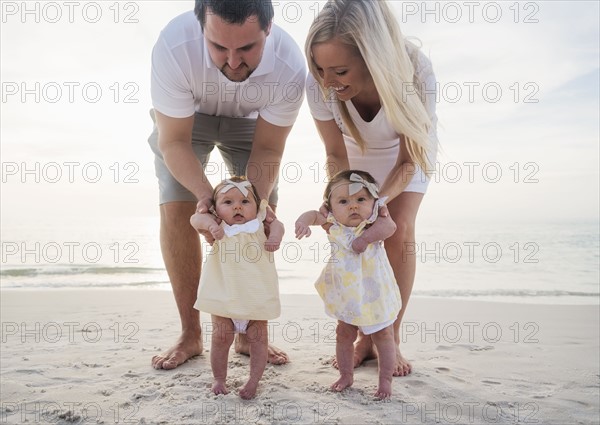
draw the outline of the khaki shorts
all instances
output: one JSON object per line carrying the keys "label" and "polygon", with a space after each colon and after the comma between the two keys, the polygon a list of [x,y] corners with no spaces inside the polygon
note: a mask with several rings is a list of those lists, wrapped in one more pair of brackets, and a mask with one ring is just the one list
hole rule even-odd
{"label": "khaki shorts", "polygon": [[[196,156],[200,160],[205,171],[209,168],[211,174],[216,171],[220,175],[220,179],[226,178],[232,175],[245,175],[247,163],[250,155],[256,124],[256,119],[212,116],[196,113],[194,121],[192,136],[192,146]],[[196,197],[173,177],[166,165],[158,146],[158,130],[155,123],[153,131],[147,141],[155,155],[155,171],[159,184],[159,204],[180,201],[186,201],[197,202]],[[210,154],[215,146],[218,148],[227,168],[229,175],[220,172],[218,164],[209,162]],[[269,199],[269,204],[277,205],[277,180]],[[154,110],[149,112],[154,122]]]}

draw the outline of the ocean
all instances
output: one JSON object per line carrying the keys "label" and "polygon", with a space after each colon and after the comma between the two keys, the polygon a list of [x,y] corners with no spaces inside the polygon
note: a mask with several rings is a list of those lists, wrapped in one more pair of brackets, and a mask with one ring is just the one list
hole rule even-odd
{"label": "ocean", "polygon": [[[600,267],[599,224],[593,221],[572,223],[501,224],[447,223],[440,224],[418,223],[416,244],[406,248],[417,255],[417,274],[412,296],[470,299],[509,302],[556,304],[600,304]],[[2,223],[0,289],[6,290],[77,289],[109,289],[170,290],[170,283],[162,262],[158,234],[158,216],[134,219],[111,220],[110,225],[95,225],[83,219],[57,225]],[[299,241],[293,238],[293,222],[284,221],[287,231],[281,249],[274,255],[280,279],[280,291],[284,294],[316,294],[313,283],[327,261],[332,261],[330,249],[323,231],[315,227],[312,237]],[[210,256],[210,246],[203,244]]]}

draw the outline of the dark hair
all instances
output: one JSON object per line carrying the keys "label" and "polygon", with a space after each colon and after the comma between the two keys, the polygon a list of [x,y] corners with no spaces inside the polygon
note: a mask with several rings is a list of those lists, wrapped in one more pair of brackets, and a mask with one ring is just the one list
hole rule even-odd
{"label": "dark hair", "polygon": [[212,13],[220,17],[227,22],[231,24],[243,24],[250,16],[257,16],[261,29],[265,31],[267,30],[274,16],[274,10],[271,0],[196,0],[194,10],[203,30],[206,19],[206,13]]}
{"label": "dark hair", "polygon": [[365,180],[370,183],[378,184],[374,177],[369,173],[365,171],[361,170],[355,170],[351,169],[341,171],[335,174],[328,182],[324,192],[323,200],[327,208],[330,209],[330,205],[329,200],[333,187],[339,183],[343,181],[350,181],[350,176],[353,174],[357,174]]}

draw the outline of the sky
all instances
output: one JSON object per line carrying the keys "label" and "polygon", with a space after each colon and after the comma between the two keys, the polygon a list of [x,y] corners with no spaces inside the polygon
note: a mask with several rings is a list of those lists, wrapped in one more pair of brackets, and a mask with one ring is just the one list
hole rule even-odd
{"label": "sky", "polygon": [[[439,85],[437,109],[441,147],[437,171],[419,214],[419,223],[523,221],[599,221],[599,5],[597,1],[507,2],[391,2],[404,34],[416,42],[431,59]],[[100,229],[123,217],[157,217],[157,190],[152,154],[146,141],[152,129],[150,117],[150,52],[162,28],[174,17],[193,8],[193,1],[155,1],[41,2],[1,1],[0,78],[2,85],[0,109],[0,150],[2,166],[1,215],[3,231],[20,222],[68,223],[72,220],[91,220]],[[289,227],[306,206],[318,207],[325,181],[323,148],[305,103],[289,138],[283,160],[279,214]],[[275,1],[275,22],[289,32],[301,47],[312,19],[324,1]],[[223,169],[217,156],[210,179],[219,180]]]}

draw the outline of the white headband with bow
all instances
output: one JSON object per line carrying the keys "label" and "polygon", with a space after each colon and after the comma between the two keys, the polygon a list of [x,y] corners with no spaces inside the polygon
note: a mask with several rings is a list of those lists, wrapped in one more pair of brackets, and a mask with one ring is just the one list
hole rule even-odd
{"label": "white headband with bow", "polygon": [[249,192],[247,188],[247,187],[251,187],[251,183],[247,180],[239,182],[235,182],[231,180],[227,179],[225,181],[226,184],[222,187],[219,193],[224,193],[228,191],[233,188],[237,188],[245,197],[247,197]]}
{"label": "white headband with bow", "polygon": [[349,184],[349,195],[353,195],[360,191],[363,187],[366,188],[373,197],[374,199],[379,197],[377,185],[369,182],[359,175],[355,173],[352,173],[349,179],[352,183]]}
{"label": "white headband with bow", "polygon": [[373,198],[377,199],[379,198],[378,189],[377,185],[369,182],[359,175],[353,172],[349,177],[350,183],[343,182],[333,187],[330,191],[329,196],[339,187],[346,184],[349,186],[348,189],[349,196],[353,195],[360,191],[363,187],[366,188],[373,197]]}

